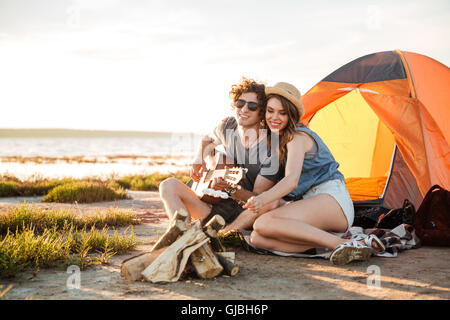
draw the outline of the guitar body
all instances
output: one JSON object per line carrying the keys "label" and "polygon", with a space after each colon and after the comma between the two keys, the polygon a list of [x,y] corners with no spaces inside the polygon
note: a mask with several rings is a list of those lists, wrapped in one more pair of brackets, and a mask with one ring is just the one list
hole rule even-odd
{"label": "guitar body", "polygon": [[201,180],[198,182],[193,181],[193,185],[191,189],[193,190],[202,201],[212,204],[216,204],[220,202],[222,198],[219,198],[207,195],[203,193],[203,190],[208,189],[210,188],[211,182],[211,181],[208,182],[204,181],[205,176],[203,176]]}
{"label": "guitar body", "polygon": [[216,158],[216,161],[214,169],[210,169],[203,172],[202,178],[197,182],[193,181],[191,188],[197,195],[202,201],[212,204],[217,204],[223,199],[220,197],[216,197],[205,194],[204,191],[207,189],[211,189],[211,185],[214,179],[215,178],[220,177],[232,185],[238,185],[242,179],[247,169],[241,168],[224,168],[228,165],[225,161],[225,155],[219,153]]}

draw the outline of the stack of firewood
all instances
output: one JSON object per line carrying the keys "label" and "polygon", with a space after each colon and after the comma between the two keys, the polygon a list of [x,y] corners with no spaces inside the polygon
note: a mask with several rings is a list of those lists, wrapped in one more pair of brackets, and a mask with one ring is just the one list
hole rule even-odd
{"label": "stack of firewood", "polygon": [[226,251],[217,236],[217,232],[224,227],[225,221],[220,215],[216,215],[202,227],[199,219],[191,224],[187,224],[188,213],[184,210],[178,210],[172,220],[164,235],[158,240],[150,251],[130,258],[123,261],[121,267],[121,275],[130,281],[143,280],[154,283],[165,282],[174,282],[193,271],[201,279],[213,278],[221,274],[231,276],[237,275],[239,268],[235,263],[235,253]]}

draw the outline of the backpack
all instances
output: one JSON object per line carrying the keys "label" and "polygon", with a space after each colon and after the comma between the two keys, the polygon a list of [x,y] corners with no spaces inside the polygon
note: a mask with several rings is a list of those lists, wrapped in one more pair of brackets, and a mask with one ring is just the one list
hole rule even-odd
{"label": "backpack", "polygon": [[366,206],[354,205],[354,209],[355,211],[353,225],[354,226],[362,227],[363,229],[374,228],[376,225],[380,216],[390,211],[390,209],[382,206]]}
{"label": "backpack", "polygon": [[394,209],[387,208],[383,206],[363,207],[355,206],[355,216],[353,226],[358,226],[364,229],[370,228],[393,229],[402,224],[407,224],[412,225],[415,214],[415,209],[412,203],[407,199],[405,199],[402,207]]}
{"label": "backpack", "polygon": [[417,212],[413,224],[417,235],[421,240],[423,245],[436,246],[450,246],[450,192],[438,185],[434,185],[429,189]]}
{"label": "backpack", "polygon": [[405,199],[402,208],[394,209],[390,210],[390,211],[379,216],[375,228],[389,229],[393,229],[402,224],[407,224],[412,225],[416,213],[413,204],[407,199]]}

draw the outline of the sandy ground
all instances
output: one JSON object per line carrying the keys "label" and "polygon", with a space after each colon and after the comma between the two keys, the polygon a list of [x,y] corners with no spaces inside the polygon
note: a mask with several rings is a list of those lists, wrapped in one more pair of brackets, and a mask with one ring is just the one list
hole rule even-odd
{"label": "sandy ground", "polygon": [[[22,273],[14,278],[0,281],[0,293],[11,284],[12,288],[4,295],[3,299],[91,299],[143,299],[147,300],[218,299],[240,300],[263,299],[280,300],[327,299],[450,299],[450,248],[426,247],[404,251],[395,258],[382,258],[376,257],[367,262],[357,262],[341,267],[332,266],[328,260],[318,258],[310,259],[257,254],[248,252],[241,248],[231,248],[236,254],[236,262],[241,269],[235,277],[220,276],[209,280],[190,278],[167,284],[153,284],[146,282],[127,282],[120,275],[120,264],[124,259],[150,249],[156,238],[157,232],[165,232],[168,222],[157,192],[130,192],[134,200],[79,205],[79,211],[84,212],[100,210],[114,206],[132,210],[144,218],[144,223],[134,227],[134,232],[145,243],[132,253],[113,257],[110,264],[90,267],[80,273],[80,289],[68,289],[66,284],[70,275],[67,270],[55,269],[43,269],[35,276],[31,271]],[[40,203],[38,198],[0,198],[0,212],[19,203],[32,202],[36,207],[51,208],[57,207],[74,208],[72,204],[56,204]],[[374,271],[379,271],[378,286]]]}

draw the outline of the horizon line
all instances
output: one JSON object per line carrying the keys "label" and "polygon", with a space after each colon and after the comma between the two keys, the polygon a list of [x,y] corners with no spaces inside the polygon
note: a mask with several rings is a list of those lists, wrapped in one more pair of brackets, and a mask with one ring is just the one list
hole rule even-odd
{"label": "horizon line", "polygon": [[122,130],[100,129],[84,129],[62,128],[0,128],[0,138],[6,134],[9,136],[8,133],[12,136],[28,136],[29,133],[38,133],[38,132],[51,134],[52,133],[62,133],[71,134],[69,133],[77,134],[75,133],[84,134],[94,134],[92,135],[101,134],[117,134],[124,135],[122,134],[141,135],[158,135],[181,134],[189,134],[200,135],[203,133],[199,133],[184,131],[155,131],[133,130]]}

